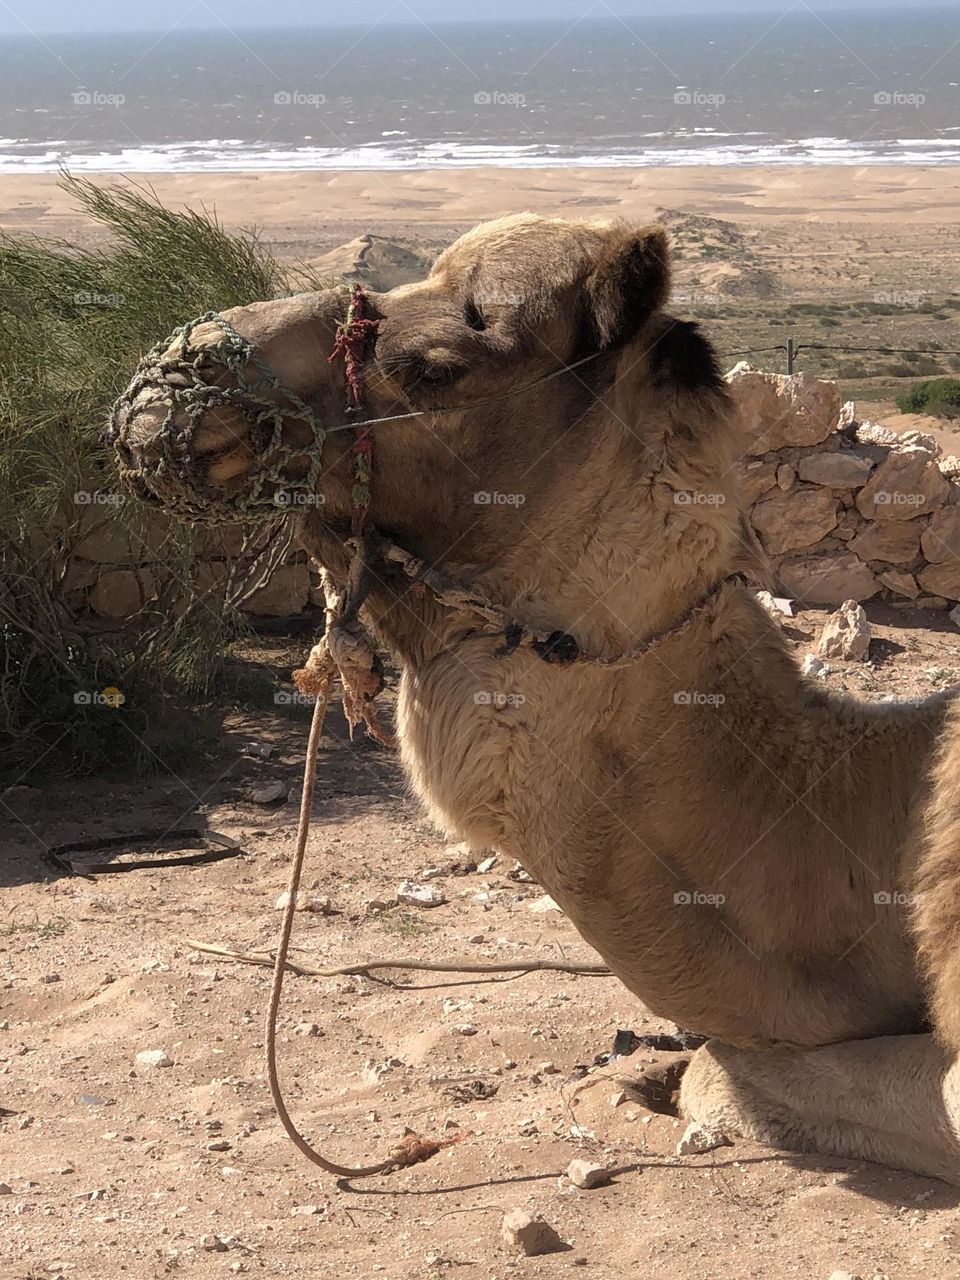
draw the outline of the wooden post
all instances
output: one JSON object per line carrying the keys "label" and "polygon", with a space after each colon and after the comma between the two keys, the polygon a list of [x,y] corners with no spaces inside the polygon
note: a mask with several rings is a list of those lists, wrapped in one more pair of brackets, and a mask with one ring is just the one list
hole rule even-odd
{"label": "wooden post", "polygon": [[787,375],[794,375],[795,352],[794,341],[792,337],[787,339],[786,349],[787,359]]}

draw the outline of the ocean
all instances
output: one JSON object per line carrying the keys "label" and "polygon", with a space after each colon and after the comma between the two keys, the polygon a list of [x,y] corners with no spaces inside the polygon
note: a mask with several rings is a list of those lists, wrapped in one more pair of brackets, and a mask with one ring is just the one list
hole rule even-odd
{"label": "ocean", "polygon": [[152,172],[299,169],[405,169],[493,165],[529,167],[585,165],[955,164],[960,158],[960,9],[905,9],[819,14],[806,9],[749,17],[594,19],[569,22],[460,23],[324,30],[252,30],[0,39],[0,171]]}

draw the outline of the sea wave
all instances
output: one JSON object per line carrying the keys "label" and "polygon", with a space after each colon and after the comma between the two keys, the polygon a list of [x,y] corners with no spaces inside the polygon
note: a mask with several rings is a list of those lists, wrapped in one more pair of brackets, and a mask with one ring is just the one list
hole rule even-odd
{"label": "sea wave", "polygon": [[[947,165],[960,163],[960,138],[921,138],[867,142],[825,137],[778,141],[732,141],[737,135],[698,132],[673,136],[673,141],[635,147],[585,150],[574,146],[534,143],[525,145],[442,142],[371,143],[352,147],[270,147],[237,139],[216,139],[116,148],[79,145],[67,140],[38,144],[19,139],[0,139],[0,173],[43,173],[65,168],[75,172],[126,173],[271,171],[284,170],[404,170],[489,167],[528,168],[825,165]],[[650,138],[663,139],[666,135],[653,133]]]}

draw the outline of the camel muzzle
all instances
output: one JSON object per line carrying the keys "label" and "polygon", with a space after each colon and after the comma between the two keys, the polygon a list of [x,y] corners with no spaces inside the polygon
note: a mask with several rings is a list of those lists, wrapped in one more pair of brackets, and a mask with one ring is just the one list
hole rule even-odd
{"label": "camel muzzle", "polygon": [[[319,501],[318,488],[326,429],[311,407],[273,373],[261,358],[255,344],[241,335],[224,317],[211,311],[181,327],[141,358],[132,381],[115,403],[104,439],[115,446],[120,477],[136,496],[158,505],[175,515],[205,524],[273,520],[296,505]],[[215,343],[194,341],[195,330],[213,325],[221,332]]]}

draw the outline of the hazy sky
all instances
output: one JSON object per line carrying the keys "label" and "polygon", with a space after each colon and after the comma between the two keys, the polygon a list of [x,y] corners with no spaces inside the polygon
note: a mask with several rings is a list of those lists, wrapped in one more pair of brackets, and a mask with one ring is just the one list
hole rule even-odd
{"label": "hazy sky", "polygon": [[[161,6],[139,0],[25,0],[1,0],[0,5],[0,33],[137,31],[215,28],[225,23],[237,28],[345,24],[367,25],[378,20],[389,23],[426,21],[430,23],[482,16],[489,20],[555,17],[572,21],[585,16],[725,13],[802,11],[808,7],[824,13],[851,10],[897,9],[907,11],[925,6],[913,0],[809,0],[710,0],[482,0],[346,0],[166,0]],[[960,9],[960,0],[941,0],[941,8]]]}

